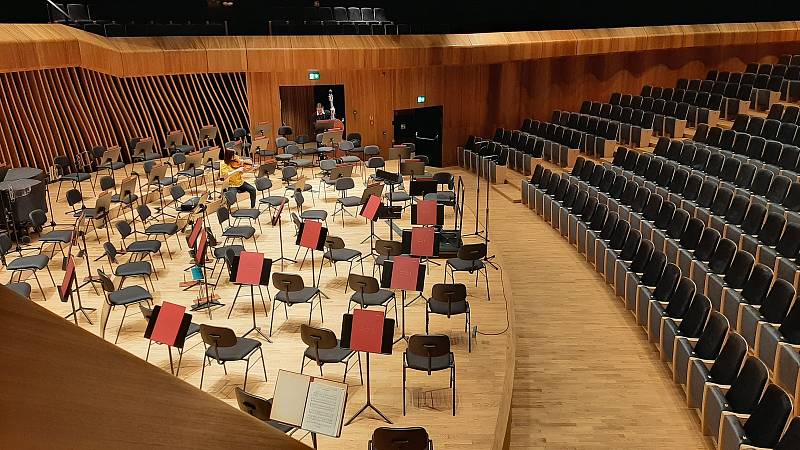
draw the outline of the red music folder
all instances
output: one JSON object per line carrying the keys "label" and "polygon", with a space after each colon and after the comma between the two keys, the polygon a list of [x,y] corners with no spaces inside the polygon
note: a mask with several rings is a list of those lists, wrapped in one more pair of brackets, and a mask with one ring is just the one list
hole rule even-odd
{"label": "red music folder", "polygon": [[381,203],[380,198],[374,195],[371,195],[368,200],[363,209],[360,215],[370,220],[374,221]]}
{"label": "red music folder", "polygon": [[300,244],[303,247],[312,249],[312,250],[317,248],[319,241],[322,225],[320,222],[312,220],[304,221],[303,229],[303,233],[301,237]]}
{"label": "red music folder", "polygon": [[73,256],[69,255],[67,262],[65,273],[64,277],[60,286],[59,287],[59,291],[60,297],[62,301],[66,301],[67,298],[71,289],[71,284],[75,277],[75,268]]}
{"label": "red music folder", "polygon": [[264,259],[264,254],[255,252],[250,252],[242,251],[239,258],[239,262],[237,270],[235,283],[238,283],[250,285],[259,285],[261,280],[261,276]]}
{"label": "red music folder", "polygon": [[421,256],[430,257],[434,256],[434,247],[435,231],[433,227],[414,227],[411,231],[411,246],[410,253],[415,256]]}
{"label": "red music folder", "polygon": [[205,263],[205,257],[207,242],[207,232],[203,229],[200,233],[198,238],[197,249],[195,255],[195,262],[199,265]]}
{"label": "red music folder", "polygon": [[188,243],[190,247],[194,247],[201,230],[204,230],[204,222],[202,217],[196,219],[191,231],[189,238]]}
{"label": "red music folder", "polygon": [[186,308],[183,306],[167,302],[163,302],[157,317],[156,323],[152,333],[150,339],[157,342],[171,346],[175,345],[176,339],[181,326]]}
{"label": "red music folder", "polygon": [[384,316],[384,311],[361,309],[355,309],[353,312],[353,319],[350,345],[350,349],[356,351],[363,351],[371,353],[381,353],[382,347]]}
{"label": "red music folder", "polygon": [[437,225],[437,201],[433,200],[422,200],[417,202],[416,211],[416,220],[419,225]]}
{"label": "red music folder", "polygon": [[400,289],[413,291],[417,289],[417,280],[419,272],[420,260],[418,258],[407,256],[397,256],[393,258],[392,271],[392,276],[390,285],[392,289]]}

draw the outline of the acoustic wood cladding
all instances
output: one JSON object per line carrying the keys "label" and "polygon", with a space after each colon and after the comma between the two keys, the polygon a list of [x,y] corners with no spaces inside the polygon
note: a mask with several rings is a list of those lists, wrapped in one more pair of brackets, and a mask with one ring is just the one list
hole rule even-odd
{"label": "acoustic wood cladding", "polygon": [[[691,25],[608,29],[539,31],[459,35],[355,36],[288,36],[105,38],[62,25],[0,25],[0,72],[5,72],[0,99],[5,120],[0,137],[13,145],[4,147],[3,156],[9,163],[42,162],[55,152],[83,150],[90,145],[117,143],[138,135],[155,136],[161,144],[168,130],[181,127],[192,140],[199,124],[215,120],[225,140],[236,125],[271,122],[276,130],[281,122],[279,86],[344,84],[347,110],[343,112],[348,131],[361,132],[364,142],[386,148],[392,144],[393,110],[426,106],[444,105],[443,163],[455,163],[455,149],[470,134],[490,134],[496,126],[518,127],[524,117],[549,118],[553,109],[576,110],[584,99],[605,100],[612,91],[637,92],[643,84],[673,85],[678,77],[703,77],[708,69],[742,70],[748,61],[775,62],[780,53],[797,53],[800,23],[791,22]],[[307,69],[319,69],[322,78],[317,82],[307,80]],[[426,95],[425,105],[416,104],[417,95]],[[25,155],[13,153],[26,148]]]}
{"label": "acoustic wood cladding", "polygon": [[197,145],[197,131],[205,124],[216,124],[221,131],[217,143],[227,141],[235,128],[246,126],[248,119],[245,78],[243,73],[193,74],[119,78],[89,70],[72,67],[7,73],[0,73],[0,158],[6,163],[16,166],[34,166],[46,168],[57,154],[74,155],[99,145],[106,146],[119,145],[126,149],[128,140],[135,137],[153,137],[158,148],[163,148],[168,133],[173,130],[183,130],[189,143]]}

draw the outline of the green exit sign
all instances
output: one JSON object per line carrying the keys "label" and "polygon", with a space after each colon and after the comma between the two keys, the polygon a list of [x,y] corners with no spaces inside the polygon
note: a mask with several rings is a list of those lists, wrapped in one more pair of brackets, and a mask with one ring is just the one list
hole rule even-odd
{"label": "green exit sign", "polygon": [[422,95],[417,97],[417,103],[424,103],[426,100],[426,96]]}
{"label": "green exit sign", "polygon": [[319,71],[313,70],[312,70],[308,72],[308,79],[311,80],[318,80],[320,79],[320,75]]}

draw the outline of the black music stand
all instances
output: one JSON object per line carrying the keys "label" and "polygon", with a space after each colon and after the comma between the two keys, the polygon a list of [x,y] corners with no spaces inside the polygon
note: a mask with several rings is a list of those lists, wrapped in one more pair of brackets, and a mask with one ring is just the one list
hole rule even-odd
{"label": "black music stand", "polygon": [[[366,402],[344,425],[348,425],[369,408],[379,415],[387,423],[392,424],[391,420],[376,407],[371,402],[370,373],[370,353],[391,355],[393,345],[392,338],[395,325],[393,319],[385,318],[383,311],[356,309],[353,314],[343,314],[340,347],[358,351],[366,352]],[[369,329],[368,336],[362,333],[365,329]],[[362,325],[362,321],[368,322],[366,326]],[[354,330],[354,321],[356,326]],[[382,330],[380,327],[382,321]]]}
{"label": "black music stand", "polygon": [[257,286],[259,291],[266,318],[267,312],[266,307],[261,287],[266,285],[269,295],[269,288],[272,260],[264,257],[263,253],[251,252],[245,252],[233,258],[231,270],[234,282],[238,285],[237,291],[228,314],[229,319],[242,287],[248,286],[250,291],[252,318],[252,327],[241,336],[245,337],[254,331],[257,334],[268,342],[272,343],[271,339],[256,325],[255,300],[255,289]]}
{"label": "black music stand", "polygon": [[[390,186],[390,198],[393,198],[395,186],[403,183],[403,178],[401,174],[387,171],[380,169],[376,169],[376,179]],[[395,217],[392,214],[392,217],[388,217],[389,221],[390,240],[393,240],[393,219],[395,218],[399,219],[399,216]],[[392,210],[395,211],[395,207],[391,205]],[[399,207],[400,214],[402,211],[402,207]]]}
{"label": "black music stand", "polygon": [[280,257],[274,262],[281,261],[281,271],[284,267],[284,260],[292,263],[296,263],[297,261],[293,259],[285,257],[284,254],[282,232],[282,226],[281,215],[285,205],[288,201],[284,198],[279,207],[275,215],[271,219],[271,225],[274,226],[277,224],[279,228],[279,237]]}
{"label": "black music stand", "polygon": [[[384,261],[383,268],[381,275],[381,288],[396,289],[401,290],[402,312],[402,327],[401,336],[392,343],[394,344],[402,340],[408,340],[405,330],[405,320],[406,296],[407,290],[423,292],[424,288],[426,269],[421,263],[419,259],[406,255],[400,255],[391,260]],[[397,265],[398,271],[395,276],[394,269]]]}
{"label": "black music stand", "polygon": [[[167,346],[168,350],[170,365],[170,370],[173,375],[177,376],[179,372],[182,360],[183,349],[185,341],[192,318],[191,314],[185,313],[185,307],[175,304],[163,301],[162,305],[156,305],[153,309],[143,337],[149,339],[147,352],[145,361],[148,361],[151,346],[153,342]],[[179,359],[177,369],[174,368],[173,359],[171,350],[173,347],[177,348],[179,353]]]}
{"label": "black music stand", "polygon": [[[359,215],[365,218],[370,224],[370,234],[368,237],[361,241],[362,244],[368,240],[370,241],[370,255],[374,254],[374,239],[381,239],[375,234],[374,225],[378,218],[378,213],[383,204],[381,201],[380,197],[371,194],[367,200],[362,202],[362,206]],[[368,254],[361,258],[363,260]]]}
{"label": "black music stand", "polygon": [[206,254],[208,247],[208,237],[205,230],[201,230],[197,243],[197,247],[195,253],[195,267],[201,272],[201,277],[198,281],[199,289],[198,297],[195,301],[195,303],[191,308],[192,312],[206,309],[210,319],[212,315],[212,307],[223,307],[224,304],[215,300],[213,292],[209,287],[211,284],[207,278]]}

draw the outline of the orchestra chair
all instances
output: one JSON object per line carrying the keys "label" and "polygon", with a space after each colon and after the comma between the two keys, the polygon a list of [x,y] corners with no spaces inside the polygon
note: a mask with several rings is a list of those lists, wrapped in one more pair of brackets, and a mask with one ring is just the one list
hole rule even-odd
{"label": "orchestra chair", "polygon": [[255,366],[255,362],[251,367],[251,360],[258,351],[261,362],[265,381],[268,381],[264,357],[260,341],[248,338],[237,338],[233,330],[229,328],[200,324],[200,331],[203,342],[206,346],[201,373],[200,387],[202,391],[206,364],[211,365],[212,359],[222,366],[227,375],[226,362],[246,361],[246,367],[244,375],[243,389],[245,389],[249,370]]}
{"label": "orchestra chair", "polygon": [[48,265],[51,259],[46,255],[42,254],[37,248],[30,247],[22,248],[22,252],[32,250],[39,252],[35,255],[21,256],[9,262],[7,261],[6,257],[12,250],[12,241],[10,237],[6,232],[0,235],[0,261],[11,274],[11,278],[10,282],[13,282],[14,275],[18,274],[18,282],[21,282],[22,272],[29,271],[32,273],[44,300],[47,300],[38,277],[37,272],[43,269],[47,271],[54,287],[57,286]]}
{"label": "orchestra chair", "polygon": [[316,362],[319,369],[320,377],[323,377],[323,365],[328,364],[344,364],[345,366],[342,382],[345,383],[347,374],[352,367],[348,367],[354,354],[357,358],[361,382],[363,385],[363,376],[361,364],[360,353],[347,348],[342,348],[339,341],[334,332],[328,329],[315,327],[305,324],[301,324],[300,330],[302,340],[307,346],[303,354],[300,373],[302,374],[304,369],[309,362]]}
{"label": "orchestra chair", "polygon": [[368,443],[368,450],[433,450],[433,443],[430,439],[426,430],[421,427],[393,428],[387,427],[379,427],[374,430],[372,437]]}
{"label": "orchestra chair", "polygon": [[403,415],[406,416],[406,389],[407,369],[426,372],[430,376],[432,372],[450,370],[449,386],[452,390],[452,415],[456,415],[456,379],[454,355],[450,348],[450,340],[448,336],[440,334],[429,335],[425,334],[416,334],[409,337],[407,348],[403,354],[403,377],[402,381],[403,397]]}
{"label": "orchestra chair", "polygon": [[[114,342],[116,344],[118,340],[127,312],[128,307],[137,304],[145,303],[150,305],[153,299],[151,293],[146,289],[138,285],[129,286],[124,288],[116,287],[114,283],[109,276],[104,273],[101,269],[97,269],[97,273],[99,277],[103,291],[105,292],[105,300],[110,309],[109,314],[115,307],[122,306],[124,309],[120,324]],[[101,336],[104,338],[107,321],[102,321]]]}

